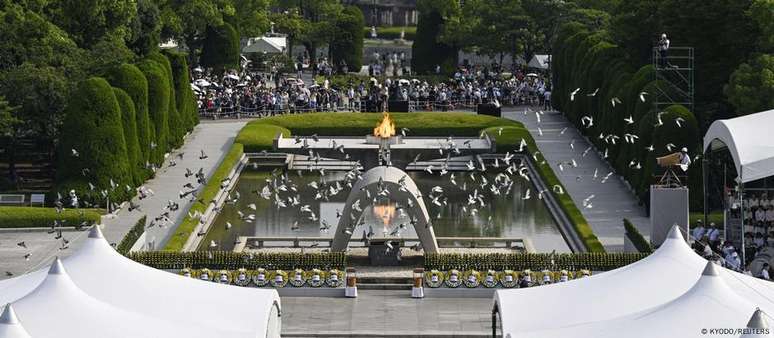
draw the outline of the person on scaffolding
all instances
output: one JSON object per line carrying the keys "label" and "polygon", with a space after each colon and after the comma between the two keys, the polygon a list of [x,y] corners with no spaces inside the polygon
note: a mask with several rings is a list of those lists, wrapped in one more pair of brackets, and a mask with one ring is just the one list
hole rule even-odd
{"label": "person on scaffolding", "polygon": [[661,38],[658,43],[659,59],[659,64],[661,68],[671,67],[667,59],[668,55],[668,51],[670,46],[670,41],[667,37],[666,33],[662,33]]}

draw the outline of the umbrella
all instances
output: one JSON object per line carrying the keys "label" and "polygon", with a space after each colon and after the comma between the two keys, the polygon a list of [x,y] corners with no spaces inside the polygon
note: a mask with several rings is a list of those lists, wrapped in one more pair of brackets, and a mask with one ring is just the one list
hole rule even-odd
{"label": "umbrella", "polygon": [[211,85],[211,83],[204,79],[198,79],[194,81],[194,83],[195,85],[201,87],[207,87]]}
{"label": "umbrella", "polygon": [[236,75],[232,74],[228,74],[227,76],[226,74],[226,78],[239,81],[239,77]]}
{"label": "umbrella", "polygon": [[201,67],[197,67],[192,70],[195,72],[199,72],[199,73],[203,72],[203,69]]}
{"label": "umbrella", "polygon": [[197,86],[194,84],[192,84],[190,85],[192,90],[197,92],[201,92],[201,89]]}
{"label": "umbrella", "polygon": [[529,73],[525,76],[530,77],[538,77],[538,74],[534,73]]}
{"label": "umbrella", "polygon": [[401,79],[397,82],[399,82],[399,84],[410,84],[410,81],[406,79]]}

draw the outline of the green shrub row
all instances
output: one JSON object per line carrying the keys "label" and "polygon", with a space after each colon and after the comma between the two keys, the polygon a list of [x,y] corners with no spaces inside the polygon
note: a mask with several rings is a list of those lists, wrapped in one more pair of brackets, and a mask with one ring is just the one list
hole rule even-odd
{"label": "green shrub row", "polygon": [[[182,144],[183,135],[190,131],[198,121],[193,93],[190,88],[186,61],[184,55],[170,54],[175,62],[170,62],[167,56],[154,51],[136,65],[122,64],[106,72],[106,78],[94,77],[80,83],[69,101],[61,131],[57,160],[57,173],[55,191],[63,195],[75,189],[82,201],[101,204],[105,201],[102,191],[107,189],[111,202],[119,202],[132,198],[134,194],[133,187],[139,186],[153,174],[147,167],[147,163],[162,164],[164,154]],[[117,187],[111,188],[111,181]]]}
{"label": "green shrub row", "polygon": [[79,226],[82,224],[86,226],[100,222],[101,215],[99,211],[95,209],[66,209],[61,213],[57,213],[56,208],[32,207],[0,206],[0,228],[22,228],[45,227],[53,226],[54,222],[58,221],[60,226]]}
{"label": "green shrub row", "polygon": [[[243,153],[243,145],[235,142],[214,173],[210,176],[208,181],[198,195],[198,199],[193,204],[188,211],[189,215],[197,212],[204,213],[207,208],[216,196],[220,188],[221,181],[226,177],[242,157]],[[186,216],[166,244],[164,250],[171,251],[181,251],[186,242],[193,232],[196,226],[200,222],[194,217]]]}
{"label": "green shrub row", "polygon": [[627,218],[623,218],[623,222],[625,230],[625,234],[629,239],[638,251],[642,253],[651,253],[653,250],[650,244],[643,236],[635,226]]}
{"label": "green shrub row", "polygon": [[[670,91],[668,84],[657,82],[653,65],[646,65],[637,70],[631,69],[625,58],[623,49],[611,42],[608,34],[591,30],[580,23],[569,23],[561,26],[553,50],[553,106],[559,110],[586,135],[597,148],[608,153],[608,159],[615,171],[627,180],[643,203],[648,203],[649,186],[655,182],[653,176],[659,172],[655,159],[686,147],[691,155],[701,151],[700,133],[696,118],[692,112],[680,105],[659,108],[656,104],[660,90],[665,90],[669,96],[678,97]],[[691,209],[701,208],[701,166],[696,164],[688,172],[688,184],[692,191]],[[624,142],[624,134],[634,134],[640,138],[633,143]],[[580,122],[585,115],[593,118],[593,126],[587,127]],[[615,144],[603,138],[610,133],[620,137]],[[679,128],[676,122],[678,118],[684,120]],[[669,151],[666,146],[671,143],[676,146]],[[570,93],[579,90],[572,99]],[[625,122],[630,116],[634,123]]]}
{"label": "green shrub row", "polygon": [[498,271],[507,270],[519,271],[528,269],[539,271],[544,269],[553,270],[559,270],[563,269],[573,271],[584,269],[596,271],[607,271],[631,264],[647,256],[643,253],[560,253],[556,254],[546,253],[510,253],[504,254],[500,253],[480,254],[445,254],[441,253],[425,254],[424,270],[438,270],[445,271],[456,269],[461,271],[474,270],[481,271],[494,270]]}
{"label": "green shrub row", "polygon": [[[402,31],[405,32],[404,37],[405,40],[413,41],[416,37],[417,27],[415,26],[409,26],[407,27],[376,27],[377,35],[377,39],[383,39],[392,40],[399,39]],[[371,27],[364,27],[363,32],[365,39],[371,39]]]}
{"label": "green shrub row", "polygon": [[335,269],[343,270],[346,266],[347,260],[346,254],[341,252],[319,253],[257,253],[253,254],[224,251],[196,251],[192,252],[145,251],[128,253],[127,257],[145,265],[160,269],[180,269],[187,268],[198,269],[207,268],[215,270],[225,269],[232,270],[243,268],[248,269],[259,269],[257,268],[288,270],[299,269],[310,270],[315,268],[324,270]]}
{"label": "green shrub row", "polygon": [[[566,193],[560,194],[552,189],[552,194],[557,200],[560,206],[572,223],[576,232],[583,242],[588,252],[605,252],[604,248],[597,238],[588,222],[573,201],[570,195]],[[522,138],[527,144],[527,149],[530,154],[534,154],[538,149],[534,140],[528,130],[522,125],[518,126],[498,127],[490,127],[484,131],[495,139],[497,150],[502,153],[508,151],[515,152],[519,150]],[[547,162],[543,161],[542,156],[538,156],[538,163],[534,163],[545,183],[549,186],[560,185],[565,192],[566,190]]]}
{"label": "green shrub row", "polygon": [[142,216],[124,237],[121,242],[117,245],[116,250],[120,253],[126,255],[132,247],[137,241],[144,232],[147,219],[147,216]]}

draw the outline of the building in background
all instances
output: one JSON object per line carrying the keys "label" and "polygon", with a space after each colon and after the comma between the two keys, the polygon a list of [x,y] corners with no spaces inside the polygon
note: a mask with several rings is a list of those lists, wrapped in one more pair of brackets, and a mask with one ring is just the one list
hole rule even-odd
{"label": "building in background", "polygon": [[360,8],[363,13],[367,26],[416,26],[418,19],[418,12],[416,8],[417,0],[345,0],[344,3],[350,5],[354,5]]}

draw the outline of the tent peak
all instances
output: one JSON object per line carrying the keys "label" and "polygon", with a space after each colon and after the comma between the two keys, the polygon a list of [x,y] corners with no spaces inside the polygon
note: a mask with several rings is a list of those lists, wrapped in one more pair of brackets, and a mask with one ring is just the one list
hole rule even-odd
{"label": "tent peak", "polygon": [[670,239],[677,239],[684,240],[682,234],[678,225],[673,225],[668,234],[667,238]]}
{"label": "tent peak", "polygon": [[13,308],[11,304],[9,302],[4,308],[3,312],[0,315],[0,324],[5,324],[10,325],[16,324],[20,323]]}
{"label": "tent peak", "polygon": [[747,325],[748,328],[759,329],[763,329],[768,327],[767,321],[766,321],[764,316],[765,314],[763,311],[758,308],[756,308],[756,309],[749,321]]}
{"label": "tent peak", "polygon": [[88,238],[92,238],[99,239],[104,238],[104,237],[99,227],[99,224],[94,224],[96,225],[93,225],[89,232],[88,237]]}
{"label": "tent peak", "polygon": [[61,261],[58,256],[57,256],[50,267],[48,274],[51,275],[56,275],[65,274],[65,271]]}
{"label": "tent peak", "polygon": [[702,273],[702,276],[719,276],[719,273],[716,266],[717,265],[710,261],[708,261]]}

